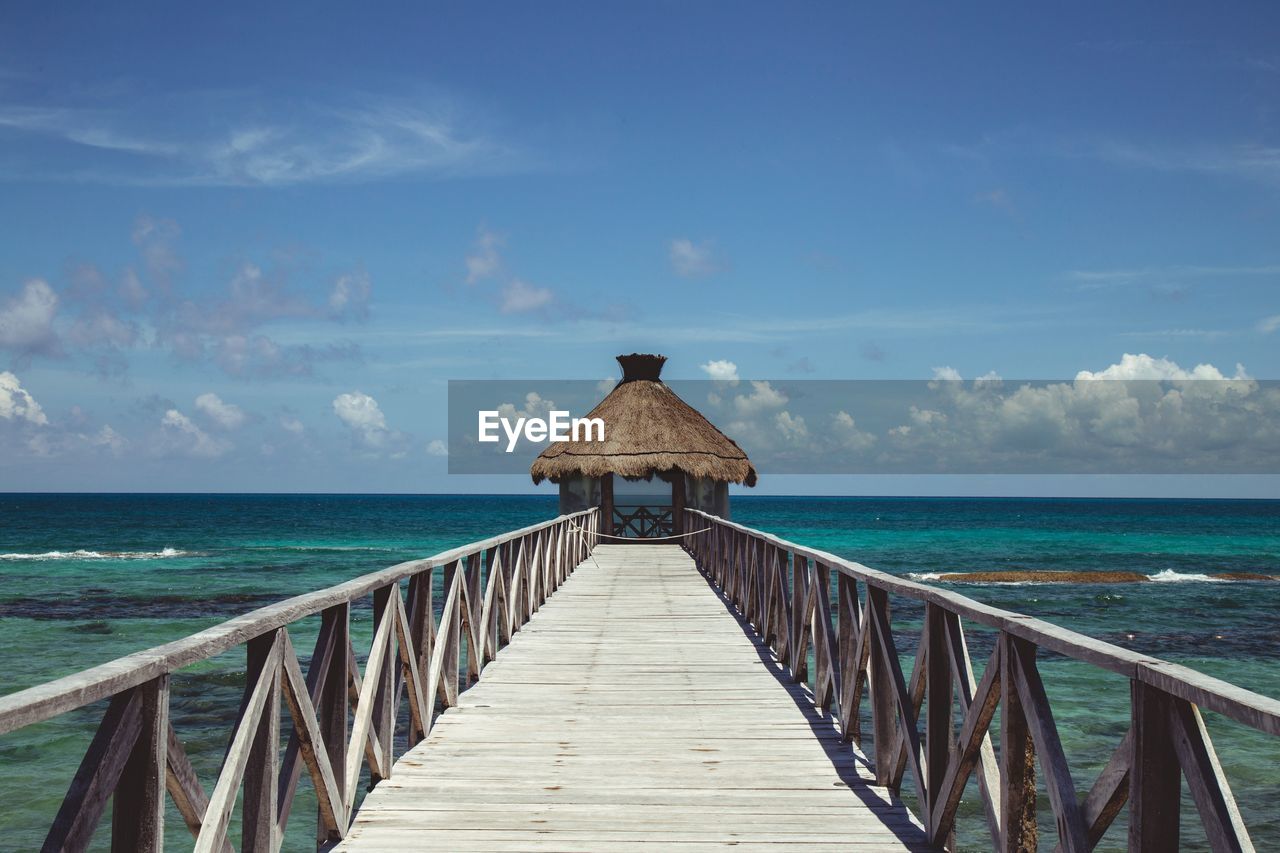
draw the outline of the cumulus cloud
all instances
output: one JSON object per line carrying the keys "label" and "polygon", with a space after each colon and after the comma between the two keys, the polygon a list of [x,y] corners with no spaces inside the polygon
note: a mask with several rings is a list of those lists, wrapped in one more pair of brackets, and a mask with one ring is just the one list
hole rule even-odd
{"label": "cumulus cloud", "polygon": [[785,439],[792,442],[800,442],[809,439],[809,432],[805,419],[801,416],[796,416],[787,411],[777,412],[775,419],[775,424]]}
{"label": "cumulus cloud", "polygon": [[749,393],[736,396],[733,401],[734,409],[741,415],[747,416],[774,409],[778,409],[787,404],[788,398],[784,393],[774,388],[769,381],[752,380],[750,384],[752,389]]}
{"label": "cumulus cloud", "polygon": [[122,436],[112,427],[108,424],[104,424],[96,433],[84,437],[85,441],[91,446],[107,450],[112,455],[117,457],[121,456],[128,443],[127,439]]}
{"label": "cumulus cloud", "polygon": [[[1077,373],[1076,380],[1220,380],[1228,378],[1218,368],[1208,364],[1200,364],[1190,369],[1184,369],[1167,358],[1154,358],[1146,354],[1126,354],[1122,356],[1121,361],[1097,372],[1082,370]],[[1242,365],[1237,365],[1234,379],[1247,379]]]}
{"label": "cumulus cloud", "polygon": [[425,451],[429,456],[440,457],[445,457],[449,456],[447,444],[442,439],[432,439],[426,446]]}
{"label": "cumulus cloud", "polygon": [[364,450],[389,453],[395,456],[403,456],[409,436],[390,428],[378,402],[369,395],[358,390],[338,395],[332,402],[334,412],[348,429],[354,442]]}
{"label": "cumulus cloud", "polygon": [[369,304],[372,287],[369,275],[364,272],[342,274],[335,280],[330,292],[328,303],[330,317],[342,321],[362,321],[369,317]]}
{"label": "cumulus cloud", "polygon": [[[168,291],[173,283],[174,278],[184,270],[185,263],[175,247],[181,231],[177,223],[170,219],[142,214],[136,218],[131,234],[132,240],[141,254],[145,270],[152,282],[163,291]],[[126,286],[130,288],[142,288],[134,275],[135,280]]]}
{"label": "cumulus cloud", "polygon": [[39,404],[21,384],[17,376],[11,372],[3,371],[0,375],[0,419],[42,426],[48,425],[48,419]]}
{"label": "cumulus cloud", "polygon": [[31,279],[10,299],[0,296],[0,347],[24,361],[34,356],[85,356],[103,376],[125,373],[129,353],[146,347],[166,351],[180,362],[211,362],[233,377],[243,378],[308,376],[321,361],[359,360],[358,346],[341,340],[326,344],[285,344],[274,338],[270,327],[281,324],[358,322],[367,318],[373,282],[362,270],[338,275],[326,289],[295,282],[296,272],[285,259],[269,269],[247,260],[237,264],[222,286],[194,294],[179,287],[185,265],[175,245],[180,231],[173,221],[143,215],[134,224],[133,239],[140,256],[140,271],[129,265],[114,282],[91,264],[82,264],[69,272],[66,283],[56,288],[42,279]]}
{"label": "cumulus cloud", "polygon": [[54,328],[54,320],[58,306],[58,296],[46,281],[39,279],[33,279],[26,282],[20,292],[8,300],[0,309],[0,347],[8,349],[20,356],[56,354],[60,348]]}
{"label": "cumulus cloud", "polygon": [[735,382],[739,379],[737,366],[734,362],[726,360],[710,360],[699,367],[710,379]]}
{"label": "cumulus cloud", "polygon": [[298,418],[288,415],[281,415],[279,419],[279,424],[282,429],[294,435],[302,435],[305,431],[305,426]]}
{"label": "cumulus cloud", "polygon": [[466,283],[472,285],[497,275],[503,267],[500,251],[506,238],[480,225],[472,250],[464,258],[467,271]]}
{"label": "cumulus cloud", "polygon": [[219,396],[211,392],[207,392],[197,397],[195,401],[196,408],[204,414],[215,424],[220,428],[226,430],[234,430],[244,425],[247,419],[245,412],[237,405],[224,402]]}
{"label": "cumulus cloud", "polygon": [[534,390],[526,394],[522,405],[518,407],[514,404],[509,402],[498,405],[499,416],[514,423],[518,418],[531,418],[536,417],[546,419],[551,411],[557,408],[553,400],[547,399]]}
{"label": "cumulus cloud", "polygon": [[1280,314],[1276,314],[1262,319],[1258,324],[1258,330],[1265,334],[1271,334],[1280,328]]}
{"label": "cumulus cloud", "polygon": [[536,287],[520,279],[512,279],[503,290],[500,311],[505,314],[532,312],[545,307],[553,301],[553,295],[550,289]]}
{"label": "cumulus cloud", "polygon": [[861,430],[858,426],[855,418],[843,409],[833,414],[832,434],[838,444],[843,447],[858,452],[866,449],[875,444],[877,438],[873,433]]}
{"label": "cumulus cloud", "polygon": [[211,436],[194,423],[190,418],[176,409],[169,409],[161,419],[162,439],[160,447],[162,452],[202,458],[218,458],[231,449],[230,442]]}
{"label": "cumulus cloud", "polygon": [[1118,473],[1161,470],[1198,471],[1237,470],[1280,452],[1280,431],[1273,424],[1280,401],[1280,389],[1250,380],[1240,364],[1231,377],[1209,363],[1185,368],[1170,360],[1140,354],[1124,354],[1120,361],[1098,371],[1081,370],[1072,382],[1010,383],[992,374],[970,383],[952,382],[930,384],[937,396],[930,405],[912,405],[906,420],[888,431],[901,460],[931,460],[944,470],[1057,471],[1072,473]]}
{"label": "cumulus cloud", "polygon": [[936,369],[936,379],[908,382],[751,382],[745,392],[708,395],[708,416],[744,447],[761,468],[778,473],[1216,473],[1266,473],[1280,471],[1280,383],[1252,380],[1241,365],[1228,372],[1207,363],[1189,366],[1140,353],[1126,355],[1102,369],[1080,371],[1076,379],[1037,382],[1006,380],[993,371],[966,381],[950,366]]}
{"label": "cumulus cloud", "polygon": [[723,265],[717,260],[713,245],[708,242],[696,243],[688,238],[677,238],[670,241],[668,249],[668,257],[673,270],[682,277],[690,278],[707,276],[720,271]]}

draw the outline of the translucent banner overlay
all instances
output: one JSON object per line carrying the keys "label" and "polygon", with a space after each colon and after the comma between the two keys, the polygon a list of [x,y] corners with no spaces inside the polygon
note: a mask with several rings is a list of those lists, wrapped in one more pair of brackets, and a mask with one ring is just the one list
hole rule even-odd
{"label": "translucent banner overlay", "polygon": [[[1280,381],[1272,380],[794,380],[780,380],[673,380],[665,384],[744,449],[762,476],[772,474],[1280,474]],[[448,469],[451,474],[526,474],[534,457],[549,445],[519,436],[513,443],[500,420],[513,429],[521,419],[583,418],[614,387],[612,382],[569,380],[452,380],[448,389]],[[491,419],[498,441],[479,442],[479,412],[497,412]]]}

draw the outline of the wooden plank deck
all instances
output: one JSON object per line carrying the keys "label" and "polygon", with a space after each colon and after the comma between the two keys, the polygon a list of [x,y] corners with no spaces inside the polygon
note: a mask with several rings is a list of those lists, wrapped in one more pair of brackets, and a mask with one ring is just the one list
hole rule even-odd
{"label": "wooden plank deck", "polygon": [[829,721],[816,715],[798,687],[780,674],[771,652],[743,629],[683,550],[673,545],[607,545],[598,547],[487,668],[479,682],[439,718],[427,739],[399,759],[393,774],[368,796],[339,850],[560,851],[632,850],[779,850],[802,843],[806,849],[879,850],[927,849],[920,826],[904,807],[874,785],[864,759],[839,741]]}

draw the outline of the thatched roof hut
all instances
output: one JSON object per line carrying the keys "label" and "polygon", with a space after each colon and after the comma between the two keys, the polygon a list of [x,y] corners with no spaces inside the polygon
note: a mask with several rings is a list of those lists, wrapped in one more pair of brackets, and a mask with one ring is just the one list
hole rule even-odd
{"label": "thatched roof hut", "polygon": [[605,421],[605,442],[591,442],[583,440],[549,444],[534,462],[530,471],[535,485],[547,479],[557,483],[565,476],[577,474],[595,478],[610,473],[627,478],[642,478],[677,470],[691,477],[755,486],[757,473],[742,449],[666,386],[659,378],[666,357],[658,355],[633,354],[616,357],[623,369],[623,379],[587,416]]}
{"label": "thatched roof hut", "polygon": [[666,356],[635,353],[616,357],[624,372],[621,381],[586,417],[602,419],[605,425],[604,441],[574,441],[551,443],[535,460],[530,471],[535,485],[547,478],[561,486],[561,509],[568,511],[587,505],[612,506],[613,475],[630,481],[657,478],[672,484],[672,506],[676,507],[675,528],[679,528],[680,511],[686,504],[727,516],[727,483],[755,486],[758,474],[743,450],[659,379]]}

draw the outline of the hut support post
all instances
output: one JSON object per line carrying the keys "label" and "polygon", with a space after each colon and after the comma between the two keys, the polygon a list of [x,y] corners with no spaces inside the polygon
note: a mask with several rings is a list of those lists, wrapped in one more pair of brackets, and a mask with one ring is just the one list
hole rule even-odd
{"label": "hut support post", "polygon": [[684,521],[685,499],[685,484],[683,472],[677,470],[672,472],[671,483],[672,522],[673,534],[678,536],[684,533],[685,525]]}
{"label": "hut support post", "polygon": [[600,479],[600,512],[601,532],[608,535],[615,535],[616,532],[613,519],[614,515],[614,504],[613,473],[606,473]]}

